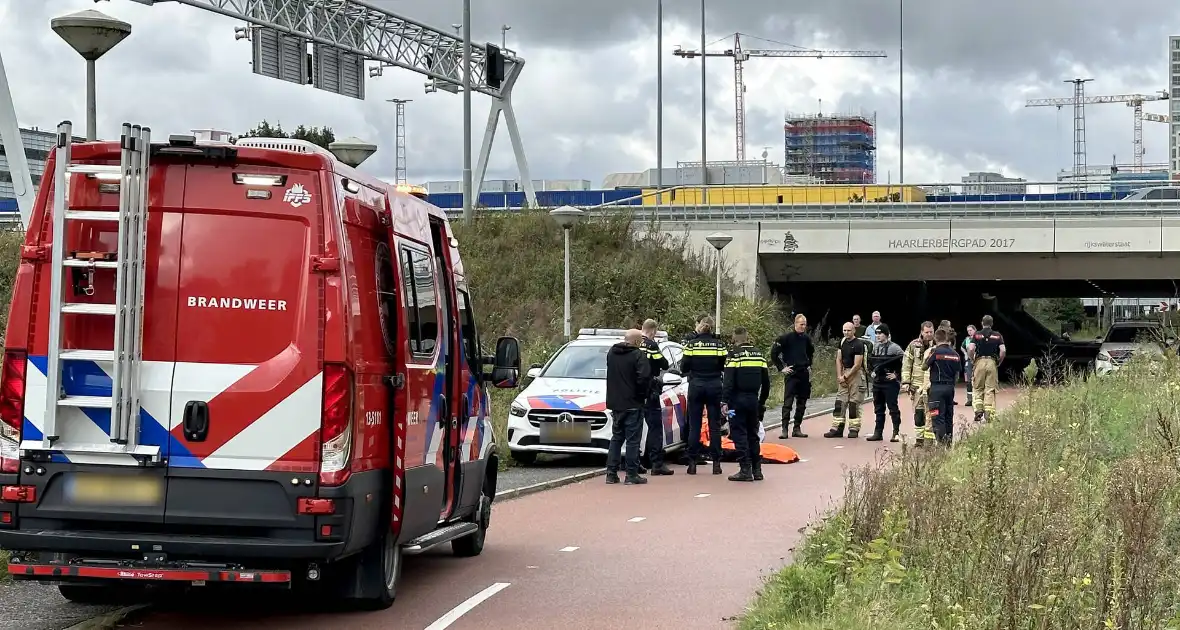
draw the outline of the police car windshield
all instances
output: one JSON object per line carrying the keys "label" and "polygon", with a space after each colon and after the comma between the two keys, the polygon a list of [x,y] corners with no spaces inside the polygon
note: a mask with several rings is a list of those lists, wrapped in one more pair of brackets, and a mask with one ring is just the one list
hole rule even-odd
{"label": "police car windshield", "polygon": [[1151,342],[1156,335],[1156,331],[1154,327],[1146,326],[1124,326],[1122,327],[1115,327],[1110,330],[1105,340],[1106,343],[1122,343]]}
{"label": "police car windshield", "polygon": [[549,378],[565,378],[606,380],[606,356],[611,346],[603,345],[569,345],[560,351],[548,365],[541,376]]}

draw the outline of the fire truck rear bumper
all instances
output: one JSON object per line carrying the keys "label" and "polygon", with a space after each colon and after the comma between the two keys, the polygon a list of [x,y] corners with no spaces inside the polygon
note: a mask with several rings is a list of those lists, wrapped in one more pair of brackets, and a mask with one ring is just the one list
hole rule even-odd
{"label": "fire truck rear bumper", "polygon": [[0,548],[8,550],[15,556],[31,556],[30,561],[40,554],[26,552],[51,552],[82,556],[93,554],[118,557],[156,552],[177,558],[253,558],[273,560],[332,560],[345,553],[346,541],[322,542],[260,538],[166,535],[86,531],[38,530],[0,531]]}

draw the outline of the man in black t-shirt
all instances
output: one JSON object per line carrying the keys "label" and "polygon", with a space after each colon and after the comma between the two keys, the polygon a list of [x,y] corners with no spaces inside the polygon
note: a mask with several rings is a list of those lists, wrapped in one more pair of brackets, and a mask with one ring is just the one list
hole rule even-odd
{"label": "man in black t-shirt", "polygon": [[823,437],[830,438],[844,437],[845,416],[847,416],[849,438],[857,438],[859,434],[861,407],[864,401],[865,389],[864,363],[866,352],[865,343],[856,336],[856,327],[851,321],[843,325],[843,337],[836,359],[836,371],[838,383],[838,391],[834,405],[832,426]]}

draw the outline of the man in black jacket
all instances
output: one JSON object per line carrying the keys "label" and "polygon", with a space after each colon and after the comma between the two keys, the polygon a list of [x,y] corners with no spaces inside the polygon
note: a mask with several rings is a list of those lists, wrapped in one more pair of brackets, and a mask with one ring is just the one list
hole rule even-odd
{"label": "man in black jacket", "polygon": [[901,384],[901,372],[904,352],[900,346],[891,340],[889,327],[883,323],[877,325],[875,332],[876,342],[868,359],[869,374],[872,385],[875,416],[874,432],[866,441],[882,441],[885,423],[886,408],[891,416],[893,429],[890,442],[898,442],[900,438],[901,413],[898,402]]}
{"label": "man in black jacket", "polygon": [[713,462],[713,475],[722,475],[721,458],[721,402],[723,373],[728,350],[724,342],[713,333],[714,321],[712,317],[704,317],[698,322],[695,335],[686,341],[680,370],[689,382],[687,399],[688,433],[686,437],[686,448],[688,460],[687,474],[695,475],[701,444],[700,436],[705,414],[707,410],[710,445],[710,455]]}
{"label": "man in black jacket", "polygon": [[774,343],[771,350],[771,359],[777,370],[784,375],[785,383],[781,430],[780,438],[787,438],[790,425],[792,407],[795,407],[794,424],[790,436],[801,438],[809,437],[800,428],[805,415],[807,402],[811,393],[810,369],[816,348],[807,332],[807,319],[803,314],[796,314],[793,329],[779,337]]}
{"label": "man in black jacket", "polygon": [[614,485],[620,481],[618,476],[620,453],[625,438],[626,444],[626,485],[647,484],[647,479],[639,475],[639,456],[643,417],[643,412],[653,380],[649,360],[643,348],[643,337],[641,331],[632,329],[625,332],[623,341],[612,346],[607,354],[606,405],[612,416],[612,437],[609,445],[606,482]]}
{"label": "man in black jacket", "polygon": [[[641,460],[647,460],[645,464],[641,461],[641,467],[645,465],[649,466],[652,474],[658,476],[673,475],[674,471],[667,467],[664,462],[664,442],[663,409],[660,403],[662,387],[658,385],[650,389],[644,411],[644,416],[647,432],[643,455]],[[650,372],[653,377],[660,374],[669,368],[669,363],[655,340],[657,329],[657,322],[653,319],[648,319],[643,322],[642,327],[644,349],[649,362]]]}

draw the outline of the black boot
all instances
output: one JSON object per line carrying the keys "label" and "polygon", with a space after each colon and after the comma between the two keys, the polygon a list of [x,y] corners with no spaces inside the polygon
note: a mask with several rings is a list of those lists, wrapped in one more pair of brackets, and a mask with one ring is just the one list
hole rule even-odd
{"label": "black boot", "polygon": [[765,480],[762,471],[761,462],[756,462],[752,464],[752,476],[755,481],[760,481]]}
{"label": "black boot", "polygon": [[650,474],[654,476],[669,476],[674,475],[675,471],[669,468],[665,465],[661,465],[656,467],[651,470]]}
{"label": "black boot", "polygon": [[607,472],[605,480],[607,484],[616,484],[620,483],[620,479],[617,472]]}
{"label": "black boot", "polygon": [[714,461],[712,469],[712,474],[719,475],[723,474],[721,463],[718,461]]}
{"label": "black boot", "polygon": [[892,433],[891,437],[889,441],[893,443],[901,442],[900,441],[899,429],[895,428]]}
{"label": "black boot", "polygon": [[847,437],[851,439],[856,439],[859,435],[859,428],[850,428]]}
{"label": "black boot", "polygon": [[691,475],[697,475],[697,465],[695,461],[691,461],[687,466],[686,474]]}
{"label": "black boot", "polygon": [[747,464],[741,464],[739,472],[729,476],[727,480],[741,482],[750,482],[754,481],[754,477],[751,475],[749,467]]}
{"label": "black boot", "polygon": [[640,485],[648,483],[648,480],[638,474],[634,474],[628,473],[625,478],[624,485]]}
{"label": "black boot", "polygon": [[806,438],[809,436],[801,430],[801,420],[797,420],[794,424],[792,433],[792,437],[801,438]]}
{"label": "black boot", "polygon": [[876,442],[883,441],[883,434],[881,430],[876,430],[873,434],[865,440],[871,442]]}
{"label": "black boot", "polygon": [[840,424],[830,428],[822,437],[829,438],[838,438],[843,437],[844,431],[844,424]]}

